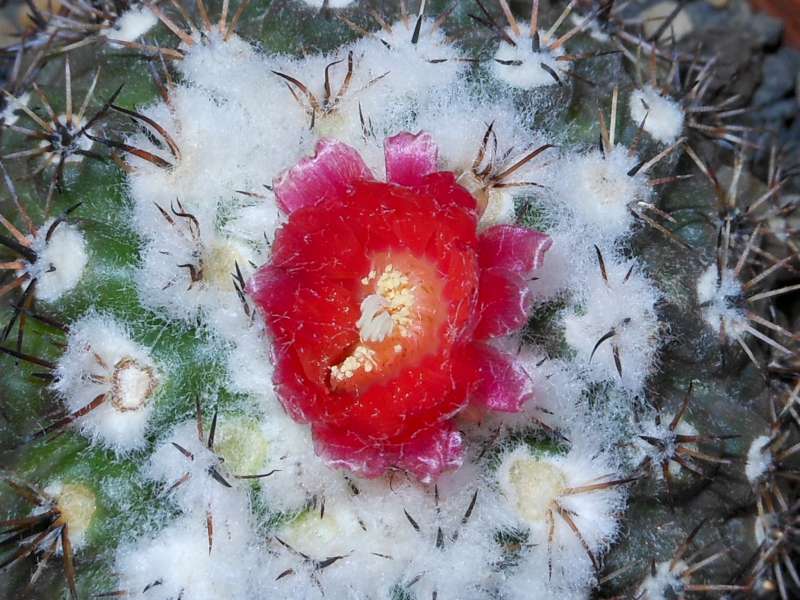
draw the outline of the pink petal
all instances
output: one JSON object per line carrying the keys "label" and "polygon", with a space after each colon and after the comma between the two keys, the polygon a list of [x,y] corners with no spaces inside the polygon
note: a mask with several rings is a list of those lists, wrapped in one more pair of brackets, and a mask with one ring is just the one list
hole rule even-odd
{"label": "pink petal", "polygon": [[390,458],[382,453],[380,449],[372,446],[366,445],[341,432],[314,428],[313,437],[316,453],[332,468],[344,469],[359,477],[370,478],[381,477],[391,465]]}
{"label": "pink petal", "polygon": [[517,273],[503,269],[496,268],[482,271],[481,273],[478,303],[479,320],[475,332],[475,339],[482,339],[506,335],[516,332],[526,324],[532,307],[532,296],[526,280]]}
{"label": "pink petal", "polygon": [[437,171],[438,159],[438,147],[429,133],[421,132],[415,135],[407,132],[403,132],[385,140],[384,149],[387,180],[392,183],[405,186],[413,186],[420,185],[424,177]]}
{"label": "pink petal", "polygon": [[339,431],[315,428],[313,436],[317,453],[329,466],[348,470],[360,477],[374,478],[384,475],[389,468],[398,468],[408,471],[423,483],[428,483],[445,471],[458,468],[463,462],[463,441],[460,433],[454,430],[448,422],[418,433],[411,441],[401,445],[369,445],[349,434]]}
{"label": "pink petal", "polygon": [[401,447],[401,451],[396,464],[400,468],[409,471],[423,483],[429,483],[446,471],[458,468],[463,462],[464,447],[461,434],[453,429],[449,422],[420,433],[411,441]]}
{"label": "pink petal", "polygon": [[552,239],[546,234],[523,227],[511,225],[496,225],[485,230],[479,238],[479,250],[480,264],[482,268],[501,268],[524,275],[528,274],[542,265],[545,254],[552,245]]}
{"label": "pink petal", "polygon": [[246,283],[245,289],[245,293],[261,306],[267,306],[279,295],[289,295],[293,294],[292,278],[282,269],[266,264],[254,273]]}
{"label": "pink petal", "polygon": [[476,371],[476,381],[471,401],[471,405],[502,412],[519,412],[524,402],[532,397],[531,381],[522,368],[512,356],[486,344],[474,344],[476,355],[474,364]]}
{"label": "pink petal", "polygon": [[303,159],[274,182],[274,190],[279,207],[288,214],[302,207],[316,204],[320,201],[341,198],[348,193],[353,182],[360,180],[372,180],[372,174],[356,150],[349,146],[335,140],[321,139],[317,143],[314,156]]}

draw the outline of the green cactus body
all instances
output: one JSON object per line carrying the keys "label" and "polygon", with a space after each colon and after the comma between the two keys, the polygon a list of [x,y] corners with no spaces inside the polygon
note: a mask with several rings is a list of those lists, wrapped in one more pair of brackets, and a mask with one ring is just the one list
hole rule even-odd
{"label": "green cactus body", "polygon": [[[775,156],[762,183],[746,167],[747,132],[727,123],[735,103],[713,79],[715,60],[641,38],[623,19],[626,8],[548,7],[506,1],[390,7],[368,2],[260,1],[231,5],[82,3],[45,10],[27,36],[5,49],[20,64],[8,77],[4,111],[0,240],[0,444],[0,593],[3,597],[240,598],[665,598],[707,593],[791,597],[798,592],[795,559],[796,348],[789,305],[797,263],[788,217],[795,204],[781,193],[789,178]],[[321,364],[327,402],[377,403],[365,423],[338,407],[301,404]],[[429,216],[386,201],[367,217],[359,209],[382,195],[438,203]],[[352,248],[373,243],[372,268],[353,267]],[[358,301],[351,305],[339,283],[357,270]],[[291,301],[273,278],[303,277]],[[440,426],[448,437],[420,450],[426,435]],[[455,392],[462,394],[455,409],[429,408]],[[463,312],[447,304],[468,285]],[[441,373],[424,361],[440,350]],[[505,247],[505,235],[535,245]],[[366,393],[388,382],[383,398]]]}

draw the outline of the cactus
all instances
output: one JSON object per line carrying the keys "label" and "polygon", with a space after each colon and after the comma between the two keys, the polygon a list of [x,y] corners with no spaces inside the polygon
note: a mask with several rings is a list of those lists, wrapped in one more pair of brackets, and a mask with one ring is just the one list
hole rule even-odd
{"label": "cactus", "polygon": [[5,50],[9,66],[3,101],[0,221],[0,457],[0,591],[5,597],[174,599],[257,598],[541,598],[794,597],[800,590],[796,559],[798,408],[791,298],[798,259],[790,218],[796,197],[785,193],[794,176],[776,146],[758,165],[736,96],[714,77],[718,57],[666,41],[672,16],[651,36],[632,23],[628,7],[571,1],[566,7],[503,0],[390,6],[363,0],[135,3],[82,1],[31,10],[31,25]]}

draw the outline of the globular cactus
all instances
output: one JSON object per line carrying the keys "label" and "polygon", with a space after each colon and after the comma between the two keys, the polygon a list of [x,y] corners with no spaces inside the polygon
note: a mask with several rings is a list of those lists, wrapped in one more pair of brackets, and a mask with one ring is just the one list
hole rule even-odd
{"label": "globular cactus", "polygon": [[369,599],[796,597],[798,417],[793,295],[798,289],[792,177],[777,146],[750,172],[755,146],[736,97],[715,76],[719,57],[670,39],[671,17],[646,36],[633,6],[574,1],[565,6],[498,2],[261,1],[237,4],[78,1],[31,8],[31,26],[10,47],[2,116],[0,292],[2,325],[0,591],[3,597],[168,599],[331,598]]}

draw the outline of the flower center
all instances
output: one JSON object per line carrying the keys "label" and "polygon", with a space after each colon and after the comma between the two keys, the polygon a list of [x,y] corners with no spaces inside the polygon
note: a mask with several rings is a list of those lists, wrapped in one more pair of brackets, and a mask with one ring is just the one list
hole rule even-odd
{"label": "flower center", "polygon": [[362,341],[373,341],[382,342],[397,326],[400,337],[409,337],[409,330],[415,298],[415,288],[411,284],[408,276],[389,263],[379,277],[374,269],[367,277],[362,279],[362,284],[368,285],[377,278],[376,292],[365,297],[361,304],[361,316],[357,323]]}
{"label": "flower center", "polygon": [[349,388],[372,382],[375,378],[386,376],[389,365],[407,364],[409,358],[435,351],[438,344],[436,334],[444,319],[441,304],[442,285],[441,278],[431,264],[408,253],[392,254],[387,253],[373,257],[371,270],[361,279],[361,292],[360,315],[355,324],[358,330],[360,341],[341,362],[331,367],[331,385],[334,389],[343,386]]}
{"label": "flower center", "polygon": [[544,521],[550,504],[561,495],[566,486],[566,479],[562,471],[553,465],[531,458],[522,458],[515,461],[510,467],[509,478],[516,502],[516,507],[520,515],[527,521],[531,523]]}
{"label": "flower center", "polygon": [[136,411],[146,405],[156,388],[158,381],[152,368],[141,365],[134,358],[126,357],[116,363],[112,377],[112,387],[110,397],[111,404],[120,412]]}

